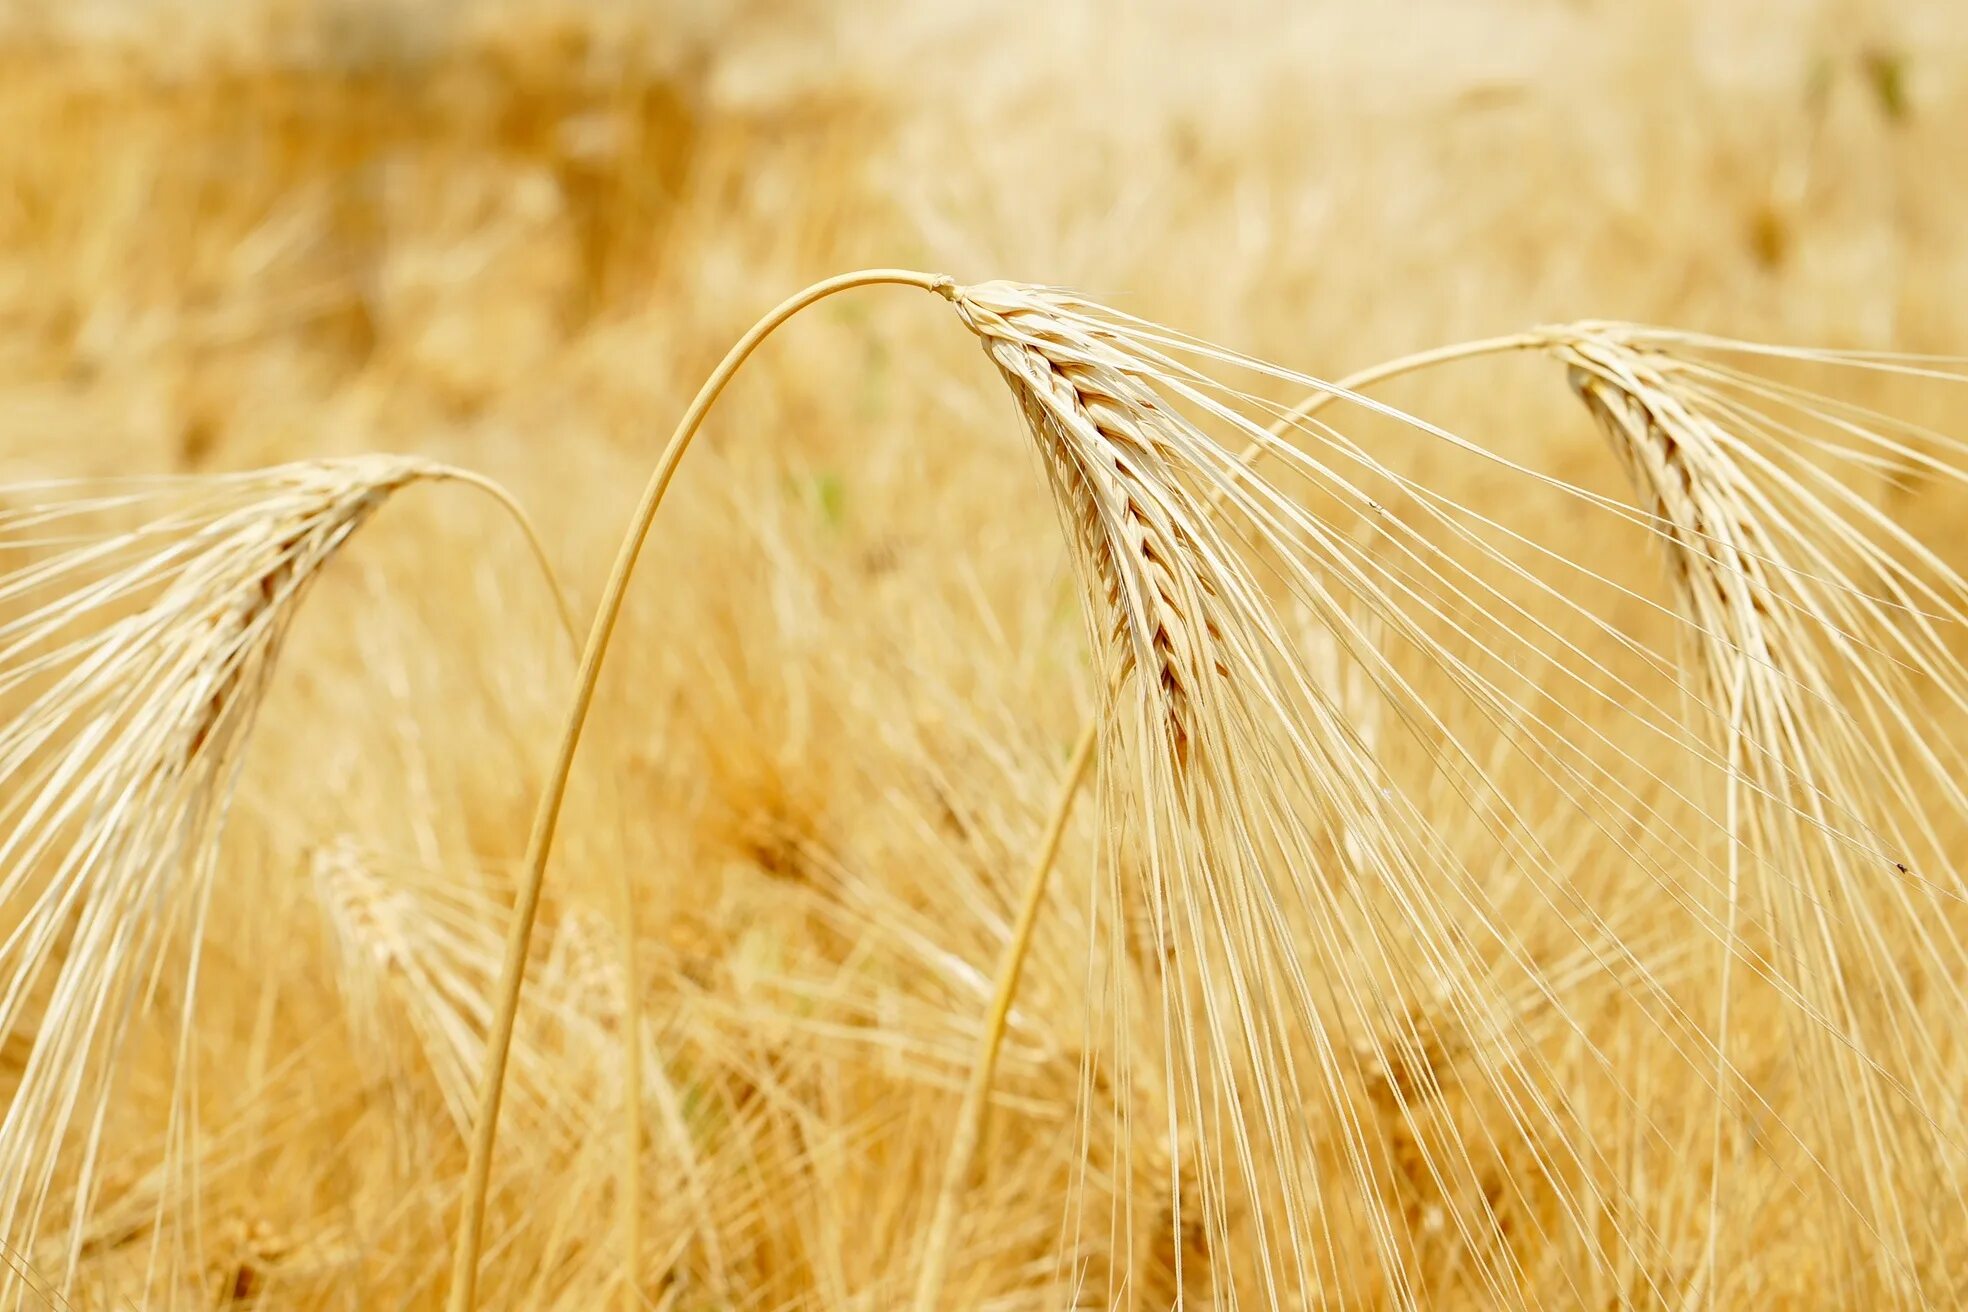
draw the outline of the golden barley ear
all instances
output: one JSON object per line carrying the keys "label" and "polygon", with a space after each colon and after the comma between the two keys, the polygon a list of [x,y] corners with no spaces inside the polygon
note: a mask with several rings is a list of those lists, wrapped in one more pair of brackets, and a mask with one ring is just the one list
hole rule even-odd
{"label": "golden barley ear", "polygon": [[[0,1233],[73,1282],[90,1211],[100,1202],[120,1052],[147,1008],[177,1006],[178,1079],[159,1200],[160,1259],[149,1279],[176,1286],[189,1262],[174,1210],[194,1195],[200,1131],[187,1075],[204,919],[216,874],[220,833],[247,737],[285,634],[310,586],[353,534],[398,490],[421,481],[456,479],[489,487],[475,476],[414,459],[363,456],[204,479],[136,481],[108,488],[47,484],[8,488],[0,521],[0,896],[9,932],[0,949],[0,1044],[25,1043],[26,1061],[0,1124]],[[65,1210],[67,1223],[51,1230],[47,1217]]]}
{"label": "golden barley ear", "polygon": [[[1158,1283],[1225,1307],[1339,1291],[1354,1299],[1412,1290],[1402,1226],[1383,1200],[1392,1184],[1339,1082],[1356,1058],[1333,1037],[1387,1011],[1386,981],[1343,995],[1307,969],[1308,944],[1326,972],[1352,972],[1345,935],[1364,953],[1376,945],[1369,926],[1334,924],[1349,915],[1340,862],[1356,855],[1362,876],[1420,888],[1438,843],[1426,818],[1400,800],[1353,717],[1361,692],[1323,686],[1311,666],[1332,666],[1343,648],[1378,694],[1390,680],[1376,619],[1415,626],[1386,589],[1358,588],[1364,607],[1332,586],[1332,578],[1360,577],[1327,525],[1248,468],[1238,450],[1248,442],[1288,456],[1277,435],[1211,396],[1204,378],[1165,352],[1174,336],[1047,289],[995,284],[955,289],[951,297],[1012,390],[1039,450],[1084,577],[1100,648],[1110,654],[1103,827],[1111,836],[1097,893],[1113,936],[1088,1013],[1100,1064],[1115,1072],[1105,1113],[1082,1105],[1084,1141],[1103,1115],[1123,1121],[1111,1173],[1138,1182],[1145,1153],[1164,1182],[1145,1197],[1110,1191],[1106,1223],[1079,1210],[1069,1242],[1085,1243],[1082,1224],[1117,1235],[1125,1252],[1160,1252]],[[1316,1124],[1329,1119],[1348,1146],[1338,1181],[1321,1165]],[[1347,1230],[1353,1252],[1307,1247],[1304,1234]],[[1430,1165],[1454,1174],[1458,1161],[1438,1134]],[[1307,623],[1332,639],[1321,655],[1300,649]],[[1427,950],[1448,963],[1462,951],[1453,940],[1431,940]],[[1138,1263],[1103,1258],[1111,1285]],[[1468,980],[1478,965],[1467,953],[1445,972]],[[942,1281],[929,1267],[916,1306]],[[1284,624],[1280,606],[1298,601],[1298,624]],[[1143,1038],[1127,1037],[1142,1012]]]}
{"label": "golden barley ear", "polygon": [[[1742,1041],[1730,1013],[1750,994],[1776,994],[1794,1039],[1799,1081],[1821,1092],[1791,1118],[1809,1160],[1797,1184],[1847,1223],[1828,1237],[1842,1286],[1901,1298],[1931,1296],[1968,1205],[1945,1165],[1964,1137],[1958,1065],[1931,1033],[1960,1023],[1967,961],[1954,912],[1968,892],[1941,835],[1965,814],[1958,747],[1919,707],[1955,713],[1968,693],[1968,676],[1946,635],[1966,619],[1961,579],[1858,491],[1883,455],[1958,477],[1885,417],[1815,394],[1756,369],[1784,351],[1616,325],[1585,325],[1552,333],[1574,389],[1623,461],[1666,556],[1674,602],[1684,618],[1696,691],[1722,760],[1729,861],[1722,889],[1714,1053],[1716,1094],[1705,1267],[1714,1269],[1722,1232],[1725,1120],[1756,1095],[1735,1068]],[[1933,367],[1797,352],[1803,364],[1933,372]]]}

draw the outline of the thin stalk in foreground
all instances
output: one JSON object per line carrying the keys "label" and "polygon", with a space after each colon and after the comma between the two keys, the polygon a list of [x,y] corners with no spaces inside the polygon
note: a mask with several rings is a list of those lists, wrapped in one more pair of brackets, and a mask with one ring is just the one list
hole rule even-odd
{"label": "thin stalk in foreground", "polygon": [[[1096,718],[1084,725],[1032,866],[1013,933],[1000,958],[994,992],[952,1136],[911,1305],[915,1312],[940,1312],[951,1250],[976,1152],[989,1119],[991,1090],[1007,1026],[1038,915],[1063,836],[1098,743],[1099,725]],[[1445,363],[1543,346],[1547,338],[1537,333],[1526,333],[1468,342],[1409,355],[1364,369],[1302,400],[1268,426],[1269,437],[1274,440],[1333,401],[1365,387]],[[1264,454],[1269,442],[1254,442],[1239,455],[1239,463],[1250,468]],[[1220,504],[1222,488],[1210,493],[1210,505]]]}
{"label": "thin stalk in foreground", "polygon": [[[803,309],[838,292],[873,285],[906,285],[937,292],[951,285],[947,278],[908,270],[876,268],[819,281],[785,301],[753,325],[733,347],[701,387],[662,452],[617,555],[591,627],[555,757],[538,802],[513,913],[481,1079],[461,1213],[455,1238],[453,1275],[447,1305],[449,1312],[473,1312],[492,1155],[521,987],[544,876],[577,749],[634,567],[679,463],[708,412],[738,370],[766,337]],[[640,1143],[629,1144],[623,1168],[625,1190],[639,1188]],[[639,1252],[629,1252],[624,1304],[638,1307]],[[624,1226],[625,1241],[639,1246],[639,1225],[632,1221]],[[638,1208],[638,1194],[630,1192],[622,1203],[632,1213]]]}

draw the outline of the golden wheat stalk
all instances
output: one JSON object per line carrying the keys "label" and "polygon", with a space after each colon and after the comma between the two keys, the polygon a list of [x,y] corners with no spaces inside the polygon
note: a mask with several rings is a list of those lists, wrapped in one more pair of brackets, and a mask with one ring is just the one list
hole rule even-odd
{"label": "golden wheat stalk", "polygon": [[[1028,287],[963,288],[925,275],[878,270],[821,283],[780,306],[742,339],[699,393],[658,464],[603,598],[554,772],[542,797],[508,950],[501,1019],[488,1063],[452,1290],[452,1307],[470,1307],[502,1071],[542,871],[574,752],[629,573],[674,469],[722,387],[762,339],[803,306],[850,287],[890,281],[935,290],[950,298],[991,349],[1031,418],[1098,595],[1122,613],[1104,620],[1116,644],[1116,675],[1151,670],[1125,728],[1144,751],[1133,794],[1148,801],[1149,846],[1160,862],[1147,888],[1156,925],[1179,924],[1184,944],[1159,949],[1193,973],[1165,985],[1160,1003],[1169,1068],[1169,1116],[1198,1124],[1205,1116],[1205,1085],[1245,1108],[1203,1169],[1202,1207],[1219,1248],[1229,1244],[1225,1170],[1232,1163],[1247,1194],[1259,1191],[1259,1158],[1284,1161],[1283,1211],[1259,1207],[1258,1265],[1274,1292],[1281,1277],[1309,1289],[1310,1265],[1289,1252],[1286,1237],[1308,1212],[1302,1147],[1280,1138],[1288,1102],[1310,1090],[1280,1091],[1271,1044],[1284,1035],[1326,1033],[1294,965],[1294,932],[1258,862],[1260,849],[1317,847],[1305,820],[1312,814],[1375,827],[1374,864],[1400,868],[1405,886],[1419,890],[1427,828],[1412,811],[1386,807],[1378,773],[1341,720],[1293,670],[1295,655],[1273,621],[1248,569],[1200,511],[1213,492],[1235,498],[1246,522],[1294,558],[1309,538],[1331,555],[1327,530],[1246,472],[1233,456],[1156,400],[1151,381],[1172,389],[1178,401],[1199,402],[1191,376],[1162,362],[1153,339],[1140,335],[1135,354],[1118,350],[1122,321],[1093,319],[1072,302]],[[1373,1226],[1382,1269],[1399,1281],[1398,1241],[1385,1224]],[[1300,571],[1302,594],[1357,634],[1310,573]],[[1313,915],[1330,914],[1302,869],[1291,894]],[[1254,785],[1264,809],[1246,821],[1239,816]],[[1414,833],[1397,837],[1382,817],[1398,813]],[[1193,778],[1187,762],[1201,748],[1211,767]],[[1320,1038],[1317,1061],[1334,1064],[1338,1051]],[[1228,870],[1211,854],[1217,847],[1233,855]],[[1309,720],[1317,746],[1297,736]]]}

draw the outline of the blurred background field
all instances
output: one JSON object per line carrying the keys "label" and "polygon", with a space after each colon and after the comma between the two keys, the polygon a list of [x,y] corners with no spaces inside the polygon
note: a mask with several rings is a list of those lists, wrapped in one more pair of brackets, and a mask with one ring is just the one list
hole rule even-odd
{"label": "blurred background field", "polygon": [[114,428],[147,465],[203,466],[406,439],[471,443],[553,414],[560,444],[634,446],[760,303],[829,271],[887,262],[1072,285],[1250,351],[1330,372],[1385,354],[1552,318],[1622,317],[1831,344],[1924,349],[1948,344],[1968,258],[1957,242],[1968,29],[1951,7],[1756,0],[1741,4],[1427,3],[1397,5],[811,6],[773,4],[197,2],[10,4],[4,26],[4,364],[10,447]]}
{"label": "blurred background field", "polygon": [[[1833,0],[1413,0],[1407,3],[847,3],[465,0],[8,0],[0,9],[0,478],[199,473],[358,450],[426,453],[488,473],[520,495],[585,609],[661,436],[730,341],[770,304],[820,276],[872,264],[1067,285],[1126,310],[1326,378],[1399,353],[1552,320],[1615,317],[1809,345],[1947,353],[1968,348],[1968,8]],[[545,1085],[506,1133],[487,1305],[596,1307],[612,1280],[609,1139],[547,1124],[612,1125],[600,1075],[615,1047],[605,978],[579,984],[584,937],[612,914],[609,871],[636,872],[653,996],[689,995],[655,1042],[752,1071],[753,1090],[717,1092],[734,1123],[781,1099],[827,1109],[798,1151],[703,1162],[652,1197],[651,1306],[886,1307],[898,1302],[1010,897],[1093,686],[1055,517],[985,360],[926,298],[881,291],[834,303],[778,337],[730,393],[663,516],[578,778],[536,971],[593,1012],[535,1017]],[[500,914],[571,665],[525,557],[483,511],[426,492],[370,529],[308,605],[246,773],[203,993],[200,1267],[182,1280],[228,1306],[435,1306],[463,1145],[428,1053],[409,1077],[386,1054],[427,1048],[418,1007],[468,1014],[496,968]],[[1045,1306],[1046,1217],[1014,1200],[1059,1185],[1068,1131],[1047,1015],[1073,1015],[1074,929],[1063,911],[1010,1064],[1014,1129],[978,1210],[1017,1218],[959,1262],[962,1306]],[[1557,379],[1502,368],[1433,375],[1388,395],[1496,449],[1613,493],[1618,475]],[[453,979],[429,998],[375,998],[377,1032],[345,1023],[350,924],[331,911],[350,863],[446,910]],[[120,1154],[77,1306],[117,1306],[150,1258],[144,1221],[156,1199],[172,1053],[161,1029],[116,1106]],[[1958,507],[1913,487],[1894,512],[1959,563]],[[1772,1263],[1730,1305],[1810,1306],[1809,1267]],[[1166,1307],[1169,1256],[1115,1254]],[[1494,471],[1465,470],[1451,494],[1508,495]]]}

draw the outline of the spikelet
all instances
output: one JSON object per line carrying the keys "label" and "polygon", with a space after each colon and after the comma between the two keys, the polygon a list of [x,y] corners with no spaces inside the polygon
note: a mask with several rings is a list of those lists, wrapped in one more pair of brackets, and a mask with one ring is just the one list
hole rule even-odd
{"label": "spikelet", "polygon": [[1111,680],[1115,685],[1142,670],[1165,701],[1167,734],[1178,759],[1186,758],[1197,715],[1196,698],[1208,696],[1208,681],[1228,677],[1215,576],[1222,567],[1218,548],[1199,531],[1204,519],[1202,501],[1175,473],[1187,461],[1182,447],[1189,435],[1165,413],[1146,381],[1125,371],[1117,357],[1049,311],[1045,294],[1002,282],[955,290],[952,300],[1014,393],[1039,449],[1071,538],[1111,617]]}

